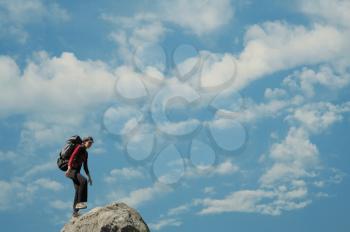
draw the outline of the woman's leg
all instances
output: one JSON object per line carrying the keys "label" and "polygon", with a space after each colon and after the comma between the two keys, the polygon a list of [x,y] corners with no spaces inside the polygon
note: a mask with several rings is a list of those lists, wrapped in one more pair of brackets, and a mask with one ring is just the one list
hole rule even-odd
{"label": "woman's leg", "polygon": [[75,192],[73,204],[73,212],[77,212],[80,210],[75,208],[77,203],[78,203],[78,196],[80,185],[79,181],[77,177],[77,172],[76,170],[72,170],[74,171],[71,176],[68,177],[71,179],[72,179],[74,188],[75,190]]}
{"label": "woman's leg", "polygon": [[76,176],[79,182],[78,194],[77,199],[77,203],[82,202],[87,202],[88,193],[87,184],[87,179],[79,173],[78,172]]}
{"label": "woman's leg", "polygon": [[76,209],[76,205],[78,202],[78,197],[79,185],[75,184],[74,183],[75,193],[73,205],[73,212],[78,212],[79,210],[80,209]]}

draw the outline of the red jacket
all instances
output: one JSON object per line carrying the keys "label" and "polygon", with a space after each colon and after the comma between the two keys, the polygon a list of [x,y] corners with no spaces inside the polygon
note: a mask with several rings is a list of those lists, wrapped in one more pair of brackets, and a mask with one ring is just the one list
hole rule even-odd
{"label": "red jacket", "polygon": [[84,165],[84,169],[86,174],[89,174],[88,164],[87,159],[88,161],[88,153],[85,148],[82,144],[80,144],[76,146],[71,156],[70,157],[68,164],[68,166],[79,171],[80,171],[82,165]]}

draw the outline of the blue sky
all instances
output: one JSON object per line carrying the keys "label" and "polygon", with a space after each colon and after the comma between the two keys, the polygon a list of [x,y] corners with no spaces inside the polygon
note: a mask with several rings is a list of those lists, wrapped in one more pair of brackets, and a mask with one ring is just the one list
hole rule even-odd
{"label": "blue sky", "polygon": [[257,231],[263,229],[269,231],[346,231],[350,226],[348,217],[350,187],[348,150],[350,99],[349,91],[350,75],[350,30],[349,19],[350,2],[346,0],[274,1],[230,0],[160,1],[90,1],[0,0],[0,170],[0,222],[5,231],[58,231],[70,219],[73,196],[73,185],[56,166],[56,158],[66,139],[75,134],[93,136],[96,142],[89,152],[89,164],[94,184],[89,187],[89,209],[116,201],[122,201],[137,209],[153,231],[203,231],[222,230]]}

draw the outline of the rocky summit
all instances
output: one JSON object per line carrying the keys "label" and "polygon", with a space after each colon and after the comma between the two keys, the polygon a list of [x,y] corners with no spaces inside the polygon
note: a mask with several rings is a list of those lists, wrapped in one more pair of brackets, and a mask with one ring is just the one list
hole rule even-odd
{"label": "rocky summit", "polygon": [[61,232],[148,232],[150,231],[147,225],[142,218],[138,212],[124,203],[112,203],[114,204],[107,205],[103,207],[99,207],[95,208],[88,212],[76,218],[72,218],[70,222],[69,222],[62,228]]}

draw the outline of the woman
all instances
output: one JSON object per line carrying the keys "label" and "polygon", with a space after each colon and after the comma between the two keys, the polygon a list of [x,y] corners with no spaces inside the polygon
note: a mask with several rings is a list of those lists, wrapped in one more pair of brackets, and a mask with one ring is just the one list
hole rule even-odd
{"label": "woman", "polygon": [[[88,192],[87,187],[87,181],[92,186],[92,180],[89,172],[88,165],[88,154],[87,150],[91,147],[94,141],[92,137],[88,136],[83,138],[82,143],[76,146],[69,160],[68,165],[68,169],[65,175],[70,178],[73,182],[75,190],[75,194],[73,206],[73,217],[79,216],[79,209],[87,208],[87,196]],[[83,164],[84,170],[88,177],[88,181],[84,176],[79,173]]]}

